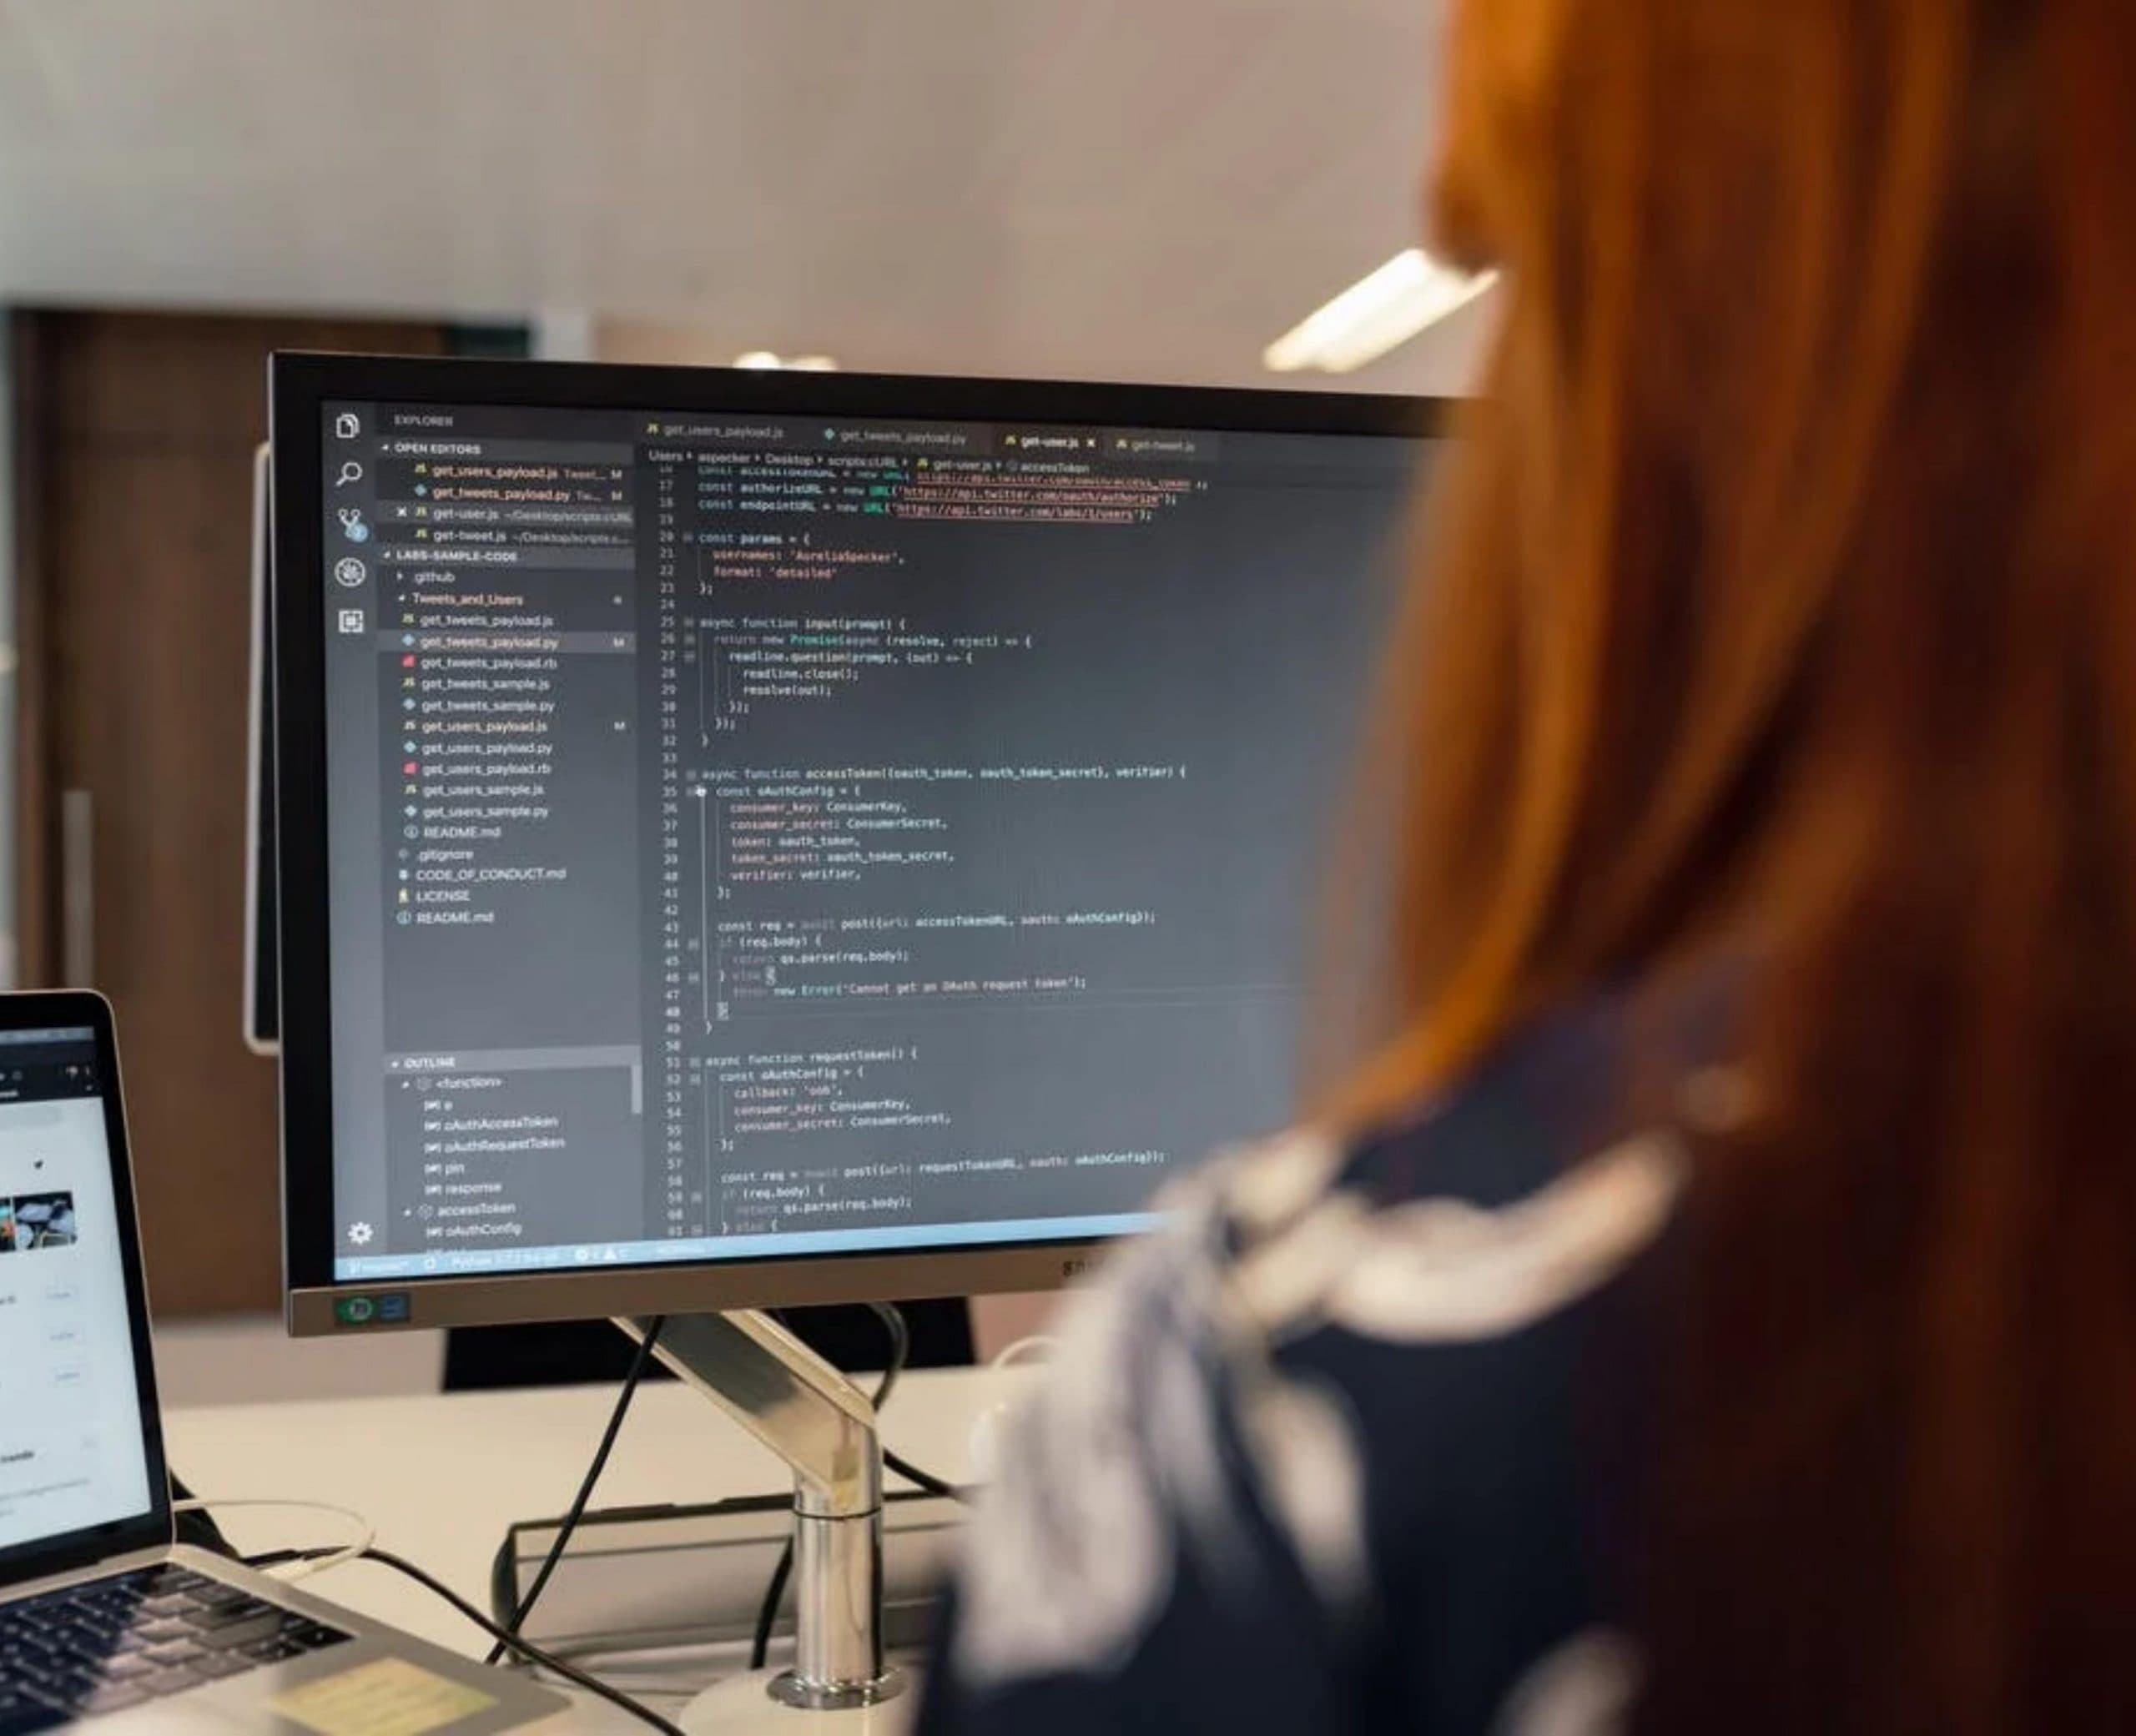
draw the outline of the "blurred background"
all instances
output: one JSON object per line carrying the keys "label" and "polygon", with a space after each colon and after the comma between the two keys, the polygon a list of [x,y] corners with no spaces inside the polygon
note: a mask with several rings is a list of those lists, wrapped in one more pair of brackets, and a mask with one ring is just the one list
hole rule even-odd
{"label": "blurred background", "polygon": [[[23,987],[93,979],[118,1002],[137,1138],[147,1258],[176,1400],[278,1394],[275,1069],[241,1041],[253,451],[264,435],[264,356],[280,346],[1244,385],[1457,394],[1469,385],[1492,309],[1483,285],[1443,281],[1413,246],[1438,22],[1430,0],[0,0],[0,982]],[[435,1381],[436,1346],[405,1338],[311,1349],[288,1379],[338,1391]],[[1025,1318],[1010,1311],[981,1331],[996,1342]]]}

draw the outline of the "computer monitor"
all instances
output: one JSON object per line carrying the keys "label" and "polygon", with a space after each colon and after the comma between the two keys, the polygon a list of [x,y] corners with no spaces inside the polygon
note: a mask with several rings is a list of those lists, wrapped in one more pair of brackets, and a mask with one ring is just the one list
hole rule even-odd
{"label": "computer monitor", "polygon": [[1358,396],[536,364],[279,356],[272,375],[286,1272],[293,1331],[587,1317],[1044,1288],[1076,1273],[1102,1241],[1145,1227],[1157,1186],[1215,1147],[1279,1126],[1292,1113],[1322,844],[1342,804],[1418,482],[1443,427],[1439,405]]}

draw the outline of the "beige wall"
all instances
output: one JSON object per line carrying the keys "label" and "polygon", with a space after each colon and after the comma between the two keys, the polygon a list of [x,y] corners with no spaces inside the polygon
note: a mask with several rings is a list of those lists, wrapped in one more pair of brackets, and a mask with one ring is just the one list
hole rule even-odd
{"label": "beige wall", "polygon": [[[1474,304],[1383,360],[1348,376],[1272,377],[1252,369],[1233,378],[1198,382],[1234,385],[1281,385],[1454,397],[1475,390],[1494,328],[1499,297],[1492,295]],[[727,365],[744,350],[758,347],[748,336],[683,325],[574,315],[557,359],[582,358],[649,365]],[[824,345],[849,368],[897,372],[1016,373],[1042,378],[1056,377],[1060,370],[1043,353],[1034,352],[1026,365],[1010,370],[980,365],[947,333],[929,352],[865,353],[844,350],[834,340]]]}
{"label": "beige wall", "polygon": [[973,1321],[979,1361],[986,1363],[1023,1338],[1047,1332],[1060,1299],[1057,1294],[977,1297],[972,1301]]}

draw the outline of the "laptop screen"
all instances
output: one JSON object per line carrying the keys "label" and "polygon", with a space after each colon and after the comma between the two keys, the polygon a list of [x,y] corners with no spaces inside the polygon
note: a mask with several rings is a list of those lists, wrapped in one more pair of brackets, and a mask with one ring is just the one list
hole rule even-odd
{"label": "laptop screen", "polygon": [[153,1512],[149,1457],[128,1302],[120,1201],[117,1199],[103,1093],[116,1083],[103,1077],[96,1031],[88,1026],[0,1030],[0,1553],[140,1517]]}

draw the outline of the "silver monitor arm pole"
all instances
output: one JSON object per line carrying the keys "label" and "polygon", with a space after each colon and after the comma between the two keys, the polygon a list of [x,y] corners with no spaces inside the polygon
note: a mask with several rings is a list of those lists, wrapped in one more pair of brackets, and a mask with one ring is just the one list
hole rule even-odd
{"label": "silver monitor arm pole", "polygon": [[[794,1473],[794,1577],[797,1635],[794,1665],[769,1683],[770,1698],[788,1708],[824,1713],[881,1705],[901,1692],[903,1678],[885,1664],[882,1638],[882,1460],[874,1409],[865,1394],[797,1337],[760,1311],[668,1316],[654,1348],[657,1358],[787,1463]],[[650,1332],[650,1321],[619,1317],[614,1324],[641,1344]]]}

